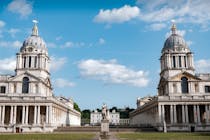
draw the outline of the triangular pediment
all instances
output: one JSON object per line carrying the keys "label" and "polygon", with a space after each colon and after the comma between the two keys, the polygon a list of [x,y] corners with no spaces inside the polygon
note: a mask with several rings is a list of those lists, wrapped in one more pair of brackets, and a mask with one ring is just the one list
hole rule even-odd
{"label": "triangular pediment", "polygon": [[10,79],[12,81],[22,81],[23,77],[29,77],[30,80],[35,81],[42,81],[41,78],[38,77],[26,71],[26,72],[23,73],[15,76]]}
{"label": "triangular pediment", "polygon": [[189,78],[187,79],[190,80],[200,81],[201,79],[194,75],[192,75],[192,74],[185,71],[185,72],[180,73],[173,76],[168,79],[171,80],[175,81],[174,80],[176,81],[179,80],[183,77]]}

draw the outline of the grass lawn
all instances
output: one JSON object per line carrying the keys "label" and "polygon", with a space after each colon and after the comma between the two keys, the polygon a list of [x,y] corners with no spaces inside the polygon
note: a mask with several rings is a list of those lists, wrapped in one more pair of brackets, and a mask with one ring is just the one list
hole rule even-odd
{"label": "grass lawn", "polygon": [[210,140],[210,133],[144,133],[138,132],[140,133],[119,133],[115,135],[122,140]]}
{"label": "grass lawn", "polygon": [[93,133],[54,133],[42,134],[38,133],[36,134],[0,134],[0,140],[92,140],[94,138],[95,134]]}

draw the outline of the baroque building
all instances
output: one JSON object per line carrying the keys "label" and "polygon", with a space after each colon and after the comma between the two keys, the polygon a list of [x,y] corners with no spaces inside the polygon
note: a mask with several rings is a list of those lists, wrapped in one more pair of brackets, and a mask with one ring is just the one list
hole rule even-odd
{"label": "baroque building", "polygon": [[[100,125],[102,120],[102,113],[97,111],[98,110],[93,110],[95,111],[91,112],[90,117],[90,125]],[[118,112],[115,111],[117,110],[113,110],[110,112],[109,110],[109,124],[112,125],[119,125],[120,123],[120,113]]]}
{"label": "baroque building", "polygon": [[39,132],[52,131],[59,126],[74,125],[79,126],[81,114],[74,109],[74,101],[61,97],[54,97],[53,92],[50,76],[49,67],[50,60],[45,42],[38,34],[38,29],[36,21],[32,30],[32,34],[24,41],[22,47],[20,48],[20,52],[17,53],[15,75],[12,76],[8,75],[0,75],[0,132]]}
{"label": "baroque building", "polygon": [[178,34],[176,30],[176,26],[174,23],[171,28],[172,33],[166,40],[162,49],[161,54],[160,61],[161,65],[160,80],[158,86],[158,95],[153,97],[142,98],[137,100],[137,109],[130,113],[130,125],[151,125],[155,127],[160,131],[163,131],[163,129],[170,131],[210,131],[210,74],[206,73],[202,74],[196,74],[194,65],[193,54],[187,44],[183,37]]}

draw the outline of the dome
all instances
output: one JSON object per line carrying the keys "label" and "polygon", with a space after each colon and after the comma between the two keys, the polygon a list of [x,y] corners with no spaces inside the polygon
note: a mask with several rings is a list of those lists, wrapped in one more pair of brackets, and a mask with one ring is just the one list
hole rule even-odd
{"label": "dome", "polygon": [[169,51],[189,51],[189,49],[186,42],[182,36],[176,33],[176,27],[173,23],[171,30],[172,30],[172,34],[167,38],[164,44],[164,48],[163,46],[162,52]]}
{"label": "dome", "polygon": [[47,50],[45,41],[39,36],[38,35],[38,28],[35,22],[34,28],[33,26],[31,37],[30,35],[25,41],[24,41],[22,46],[20,50],[22,52],[34,52],[43,53],[47,53]]}

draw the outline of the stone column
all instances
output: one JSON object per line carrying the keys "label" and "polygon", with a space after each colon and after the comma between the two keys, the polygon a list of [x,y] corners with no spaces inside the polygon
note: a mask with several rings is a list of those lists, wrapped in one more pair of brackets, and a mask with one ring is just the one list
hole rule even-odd
{"label": "stone column", "polygon": [[173,114],[174,110],[173,109],[173,105],[170,105],[170,120],[172,125],[174,123]]}
{"label": "stone column", "polygon": [[34,124],[38,123],[37,122],[37,106],[34,106]]}
{"label": "stone column", "polygon": [[176,105],[174,105],[174,123],[177,123],[177,116],[176,109]]}
{"label": "stone column", "polygon": [[0,106],[0,125],[2,122],[2,106]]}
{"label": "stone column", "polygon": [[162,105],[158,104],[158,113],[159,117],[158,115],[159,119],[159,123],[162,123],[162,117],[161,113],[162,115],[161,110],[161,106]]}
{"label": "stone column", "polygon": [[52,122],[52,118],[53,120],[52,115],[52,105],[50,105],[49,108],[49,124],[53,123]]}
{"label": "stone column", "polygon": [[185,123],[185,112],[184,105],[182,105],[182,123]]}
{"label": "stone column", "polygon": [[196,105],[193,105],[194,115],[194,123],[197,123],[197,114]]}
{"label": "stone column", "polygon": [[210,124],[210,104],[209,106],[209,112],[208,110],[209,117],[208,120]]}
{"label": "stone column", "polygon": [[5,112],[5,106],[2,106],[2,116],[1,123],[4,124]]}
{"label": "stone column", "polygon": [[10,111],[10,124],[14,123],[13,122],[13,106],[11,106]]}
{"label": "stone column", "polygon": [[14,114],[13,123],[16,124],[16,118],[17,110],[17,106],[14,106]]}
{"label": "stone column", "polygon": [[199,105],[197,105],[197,115],[198,123],[200,123],[200,112]]}
{"label": "stone column", "polygon": [[49,116],[48,118],[49,114],[49,106],[46,106],[46,124],[50,123],[49,122]]}
{"label": "stone column", "polygon": [[40,104],[38,107],[37,120],[37,124],[40,124]]}
{"label": "stone column", "polygon": [[161,110],[162,118],[163,123],[165,120],[165,109],[163,104],[162,107],[162,112]]}
{"label": "stone column", "polygon": [[209,119],[208,106],[209,105],[205,105],[205,108],[206,120],[205,120],[207,124],[209,122],[208,117]]}
{"label": "stone column", "polygon": [[186,123],[190,123],[189,122],[188,109],[188,108],[187,104],[186,106],[185,104],[185,111]]}
{"label": "stone column", "polygon": [[22,106],[22,124],[24,124],[25,120],[25,106]]}
{"label": "stone column", "polygon": [[28,116],[29,110],[29,106],[26,106],[25,119],[25,124],[28,124]]}

